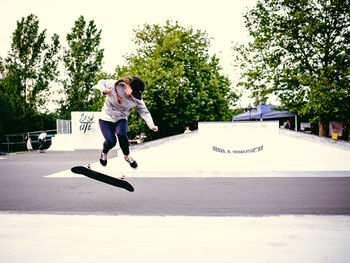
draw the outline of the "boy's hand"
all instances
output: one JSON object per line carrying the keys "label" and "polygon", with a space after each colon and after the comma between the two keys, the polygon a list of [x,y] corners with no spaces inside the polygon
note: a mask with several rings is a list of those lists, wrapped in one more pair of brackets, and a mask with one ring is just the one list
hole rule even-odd
{"label": "boy's hand", "polygon": [[155,126],[151,129],[155,132],[159,131],[158,130],[158,126]]}
{"label": "boy's hand", "polygon": [[104,89],[103,94],[111,94],[112,91],[110,90],[105,90]]}

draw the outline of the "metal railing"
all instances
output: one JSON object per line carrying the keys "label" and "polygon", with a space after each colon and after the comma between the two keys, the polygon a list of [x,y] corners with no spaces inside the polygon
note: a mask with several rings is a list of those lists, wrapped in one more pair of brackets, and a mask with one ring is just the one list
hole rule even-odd
{"label": "metal railing", "polygon": [[58,119],[56,121],[57,134],[70,134],[71,132],[71,122],[70,120]]}
{"label": "metal railing", "polygon": [[[30,139],[31,141],[32,149],[34,150],[38,149],[39,145],[40,145],[38,140],[39,134],[44,131],[33,131],[29,132],[12,134],[7,134],[3,135],[0,139],[0,152],[10,153],[12,152],[16,152],[27,151],[27,140]],[[51,144],[51,139],[54,135],[55,136],[57,129],[52,129],[54,130],[46,130],[47,134],[46,140],[44,148],[48,148]]]}

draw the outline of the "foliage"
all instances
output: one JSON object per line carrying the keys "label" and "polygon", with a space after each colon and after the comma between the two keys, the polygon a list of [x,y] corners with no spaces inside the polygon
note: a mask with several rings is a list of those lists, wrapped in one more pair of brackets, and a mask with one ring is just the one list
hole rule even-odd
{"label": "foliage", "polygon": [[61,101],[62,106],[60,110],[61,117],[70,119],[70,111],[85,111],[94,110],[98,101],[98,97],[92,87],[96,81],[96,75],[101,69],[104,49],[100,48],[101,34],[102,30],[98,30],[93,20],[86,22],[83,16],[80,16],[72,29],[71,33],[67,34],[67,40],[69,48],[64,50],[63,60],[65,67],[66,77],[63,82],[65,98],[66,99]]}
{"label": "foliage", "polygon": [[11,51],[6,59],[5,64],[7,71],[7,75],[11,81],[7,83],[13,85],[14,91],[20,96],[22,101],[23,113],[28,109],[38,109],[43,106],[48,95],[50,82],[55,80],[58,73],[57,67],[58,63],[58,58],[57,56],[60,46],[58,35],[54,34],[51,39],[52,43],[50,45],[45,42],[46,38],[46,30],[39,32],[39,22],[36,17],[32,14],[27,17],[17,21],[17,27],[12,37]]}
{"label": "foliage", "polygon": [[39,22],[36,16],[32,14],[16,22],[17,26],[12,36],[11,50],[6,58],[1,60],[0,72],[1,76],[0,83],[0,133],[18,131],[25,128],[31,122],[25,121],[32,116],[40,115],[41,111],[45,110],[45,104],[46,100],[50,94],[50,83],[56,80],[58,73],[58,54],[60,47],[59,39],[57,33],[52,36],[50,45],[46,41],[46,30],[39,31]]}
{"label": "foliage", "polygon": [[[165,136],[182,133],[188,124],[193,129],[197,128],[198,121],[216,121],[231,120],[232,113],[229,107],[237,97],[231,90],[228,78],[220,73],[219,59],[215,56],[209,56],[208,51],[210,42],[206,33],[201,31],[182,27],[177,23],[167,21],[164,26],[146,24],[142,27],[135,29],[135,42],[138,47],[136,53],[126,56],[128,66],[116,68],[117,76],[137,76],[145,81],[146,89],[143,95],[144,100],[152,115],[156,124],[160,128],[158,136]],[[129,126],[133,133],[147,132],[148,138],[153,137],[134,111],[129,118]]]}
{"label": "foliage", "polygon": [[245,14],[245,22],[253,41],[246,47],[238,45],[234,47],[237,61],[243,71],[243,81],[239,84],[251,90],[254,96],[266,97],[267,94],[275,94],[288,109],[302,115],[310,114],[319,119],[321,129],[328,120],[335,119],[349,125],[350,99],[349,91],[350,87],[350,4],[349,0],[301,0],[297,1],[287,0],[259,0],[254,8]]}

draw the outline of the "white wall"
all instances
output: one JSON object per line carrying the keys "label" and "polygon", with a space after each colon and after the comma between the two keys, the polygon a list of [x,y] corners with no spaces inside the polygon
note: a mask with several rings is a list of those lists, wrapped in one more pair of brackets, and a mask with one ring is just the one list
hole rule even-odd
{"label": "white wall", "polygon": [[102,149],[102,146],[104,139],[100,130],[98,121],[100,112],[71,112],[72,122],[72,132],[75,150],[84,149]]}

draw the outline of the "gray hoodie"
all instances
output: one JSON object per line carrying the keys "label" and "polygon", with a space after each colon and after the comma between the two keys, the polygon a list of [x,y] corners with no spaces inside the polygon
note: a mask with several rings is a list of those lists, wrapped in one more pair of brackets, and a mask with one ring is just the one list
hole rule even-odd
{"label": "gray hoodie", "polygon": [[99,89],[103,94],[103,91],[109,90],[113,91],[109,94],[105,94],[106,97],[104,105],[102,108],[100,119],[112,122],[116,122],[122,119],[127,119],[132,109],[135,108],[139,113],[146,123],[150,130],[155,126],[152,117],[145,104],[143,100],[139,100],[132,97],[127,96],[125,92],[124,88],[126,84],[122,82],[118,84],[117,89],[118,94],[122,98],[122,102],[120,105],[117,99],[117,95],[115,91],[114,86],[117,80],[107,79],[109,80],[100,80],[94,88]]}

